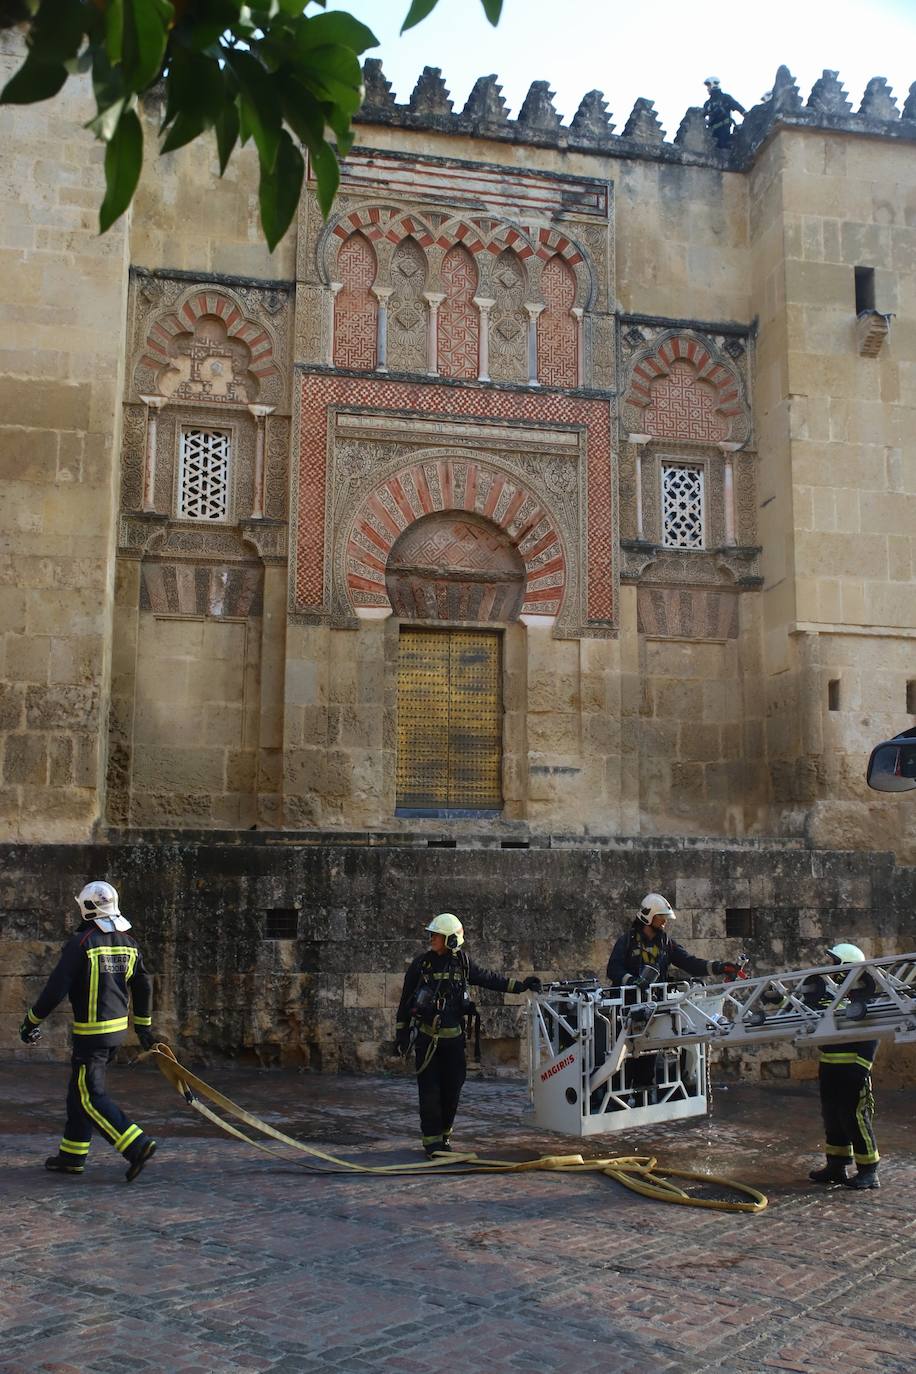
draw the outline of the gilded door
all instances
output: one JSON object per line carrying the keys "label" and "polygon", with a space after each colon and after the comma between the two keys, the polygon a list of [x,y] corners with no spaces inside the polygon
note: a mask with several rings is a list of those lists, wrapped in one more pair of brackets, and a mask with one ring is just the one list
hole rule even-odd
{"label": "gilded door", "polygon": [[497,632],[468,630],[421,630],[402,628],[399,642],[397,805],[398,811],[438,814],[444,811],[493,811],[501,808],[501,684],[500,638]]}

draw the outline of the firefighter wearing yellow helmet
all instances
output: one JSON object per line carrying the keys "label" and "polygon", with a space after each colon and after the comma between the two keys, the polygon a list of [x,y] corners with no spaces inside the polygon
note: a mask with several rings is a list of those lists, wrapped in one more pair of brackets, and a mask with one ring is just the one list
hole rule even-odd
{"label": "firefighter wearing yellow helmet", "polygon": [[541,991],[541,982],[536,976],[511,977],[484,969],[471,960],[464,948],[464,930],[459,918],[447,911],[434,917],[426,927],[430,937],[429,949],[417,955],[407,969],[397,1014],[394,1052],[405,1056],[413,1045],[417,1076],[422,1144],[428,1158],[450,1150],[450,1137],[466,1073],[466,1023],[476,1012],[468,990],[471,985],[501,992]]}
{"label": "firefighter wearing yellow helmet", "polygon": [[[809,1177],[813,1182],[829,1185],[844,1185],[855,1190],[879,1189],[878,1172],[879,1155],[873,1125],[874,1103],[870,1071],[879,1045],[877,1039],[829,1044],[820,1050],[818,1084],[825,1138],[826,1165],[810,1172]],[[866,1019],[868,1012],[868,996],[877,989],[869,973],[853,986],[842,1012],[845,1021],[858,1022]],[[831,963],[838,968],[832,979],[835,985],[857,964],[865,963],[865,955],[859,947],[849,942],[838,942],[825,951]],[[807,1005],[830,1005],[833,997],[824,977],[816,975],[803,983],[801,990]],[[847,1177],[847,1166],[854,1161],[857,1167],[855,1175]]]}

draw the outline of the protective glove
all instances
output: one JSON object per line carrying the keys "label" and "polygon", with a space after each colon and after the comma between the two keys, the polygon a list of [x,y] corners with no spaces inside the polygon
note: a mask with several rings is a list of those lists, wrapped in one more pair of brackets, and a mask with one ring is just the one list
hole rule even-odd
{"label": "protective glove", "polygon": [[645,965],[635,980],[636,986],[642,989],[646,989],[654,982],[658,980],[659,974],[659,969],[655,965]]}
{"label": "protective glove", "polygon": [[158,1038],[150,1027],[135,1027],[137,1037],[143,1051],[149,1051],[158,1042]]}
{"label": "protective glove", "polygon": [[522,991],[530,991],[538,994],[542,992],[542,982],[537,976],[531,975],[525,978],[522,983]]}
{"label": "protective glove", "polygon": [[27,1044],[32,1044],[36,1042],[41,1038],[42,1032],[39,1026],[34,1025],[27,1013],[19,1028],[20,1039]]}
{"label": "protective glove", "polygon": [[395,1038],[393,1044],[393,1051],[396,1056],[401,1057],[405,1056],[409,1050],[410,1040],[410,1032],[409,1027],[403,1027],[397,1029]]}
{"label": "protective glove", "polygon": [[712,974],[719,976],[723,975],[727,972],[728,966],[726,962],[722,961],[711,961],[709,964],[709,969]]}

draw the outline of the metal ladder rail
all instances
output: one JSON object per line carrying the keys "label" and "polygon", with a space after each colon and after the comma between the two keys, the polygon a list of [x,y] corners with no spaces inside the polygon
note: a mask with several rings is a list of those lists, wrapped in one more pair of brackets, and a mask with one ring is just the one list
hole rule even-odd
{"label": "metal ladder rail", "polygon": [[[911,953],[839,968],[833,965],[761,976],[732,983],[705,986],[640,1005],[650,1010],[650,1018],[643,1027],[626,1022],[612,1054],[618,1064],[627,1053],[691,1044],[740,1042],[749,1043],[788,1040],[798,1043],[839,1043],[891,1037],[899,1043],[916,1042],[916,955]],[[813,978],[823,978],[830,1001],[824,1007],[810,1008],[798,994],[802,984]],[[870,985],[884,994],[868,998],[865,1018],[848,1021],[842,1011],[858,988],[861,995]],[[712,1015],[696,1004],[722,997],[723,1015]],[[768,990],[784,999],[780,1009],[767,1012],[763,994]],[[660,1016],[667,1013],[673,1022],[669,1035],[661,1029]],[[685,1027],[684,1020],[693,1020],[690,1030]],[[733,1016],[724,1016],[726,1006]]]}

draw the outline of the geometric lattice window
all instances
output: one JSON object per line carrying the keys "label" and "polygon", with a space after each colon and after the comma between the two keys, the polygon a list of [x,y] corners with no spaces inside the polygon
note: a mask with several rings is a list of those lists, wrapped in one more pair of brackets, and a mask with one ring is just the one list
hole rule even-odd
{"label": "geometric lattice window", "polygon": [[680,548],[702,548],[704,544],[704,497],[703,468],[680,466],[662,466],[662,542],[664,546]]}
{"label": "geometric lattice window", "polygon": [[229,517],[229,478],[230,432],[219,430],[188,428],[181,431],[178,516],[189,520],[224,521]]}

